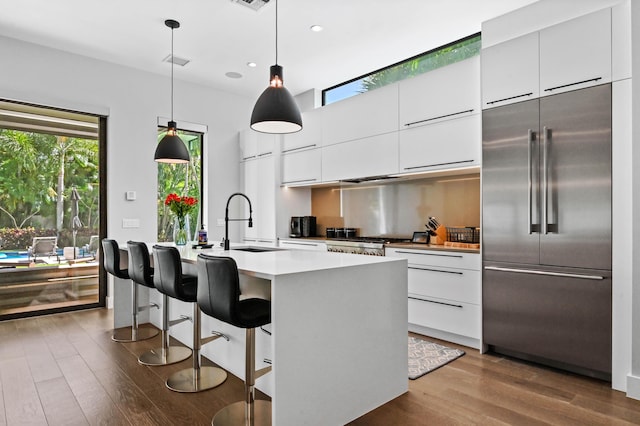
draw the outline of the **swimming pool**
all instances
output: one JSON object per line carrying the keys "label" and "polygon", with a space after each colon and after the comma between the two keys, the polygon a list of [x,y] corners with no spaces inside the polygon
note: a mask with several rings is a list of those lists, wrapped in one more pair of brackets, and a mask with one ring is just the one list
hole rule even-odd
{"label": "swimming pool", "polygon": [[4,251],[0,252],[0,259],[9,260],[17,260],[28,259],[28,252],[26,251]]}

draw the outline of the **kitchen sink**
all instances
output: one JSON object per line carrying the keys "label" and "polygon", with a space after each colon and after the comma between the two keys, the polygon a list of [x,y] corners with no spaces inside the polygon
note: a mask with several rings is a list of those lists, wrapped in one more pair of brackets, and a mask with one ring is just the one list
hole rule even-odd
{"label": "kitchen sink", "polygon": [[254,252],[256,253],[261,252],[269,252],[282,250],[278,248],[260,247],[241,247],[239,248],[232,248],[231,250],[237,251]]}

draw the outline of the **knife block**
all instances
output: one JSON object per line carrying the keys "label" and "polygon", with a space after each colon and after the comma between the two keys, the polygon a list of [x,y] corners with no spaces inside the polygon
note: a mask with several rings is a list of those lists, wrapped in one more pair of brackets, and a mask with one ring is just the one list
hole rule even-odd
{"label": "knife block", "polygon": [[436,236],[431,238],[431,243],[437,245],[444,245],[444,244],[447,239],[447,233],[446,228],[442,225],[440,225],[436,230]]}

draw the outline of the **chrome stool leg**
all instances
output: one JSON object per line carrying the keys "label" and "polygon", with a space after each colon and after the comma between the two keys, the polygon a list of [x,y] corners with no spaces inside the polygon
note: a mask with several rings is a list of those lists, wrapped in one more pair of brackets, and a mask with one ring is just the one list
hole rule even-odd
{"label": "chrome stool leg", "polygon": [[115,329],[112,336],[112,340],[118,342],[134,342],[149,339],[158,335],[159,331],[154,328],[138,328],[138,313],[153,307],[159,308],[159,305],[153,303],[148,306],[141,308],[138,307],[138,284],[132,281],[132,324],[130,327],[126,327]]}
{"label": "chrome stool leg", "polygon": [[181,370],[171,375],[166,382],[166,386],[173,391],[189,393],[202,391],[213,388],[223,383],[227,377],[227,372],[219,367],[201,366],[200,351],[202,345],[222,337],[229,341],[228,336],[218,333],[202,340],[201,333],[200,309],[197,303],[193,303],[193,361],[192,368]]}
{"label": "chrome stool leg", "polygon": [[216,413],[212,421],[213,426],[249,425],[254,426],[271,425],[271,402],[263,400],[255,400],[255,380],[265,374],[271,371],[271,366],[266,367],[258,371],[255,370],[255,328],[246,328],[245,390],[245,401],[240,401],[227,406]]}
{"label": "chrome stool leg", "polygon": [[169,331],[170,327],[179,323],[189,320],[189,317],[181,317],[180,319],[169,321],[169,296],[163,293],[163,307],[162,320],[163,320],[161,333],[162,337],[162,347],[152,349],[140,355],[138,361],[141,365],[156,366],[167,365],[183,361],[193,354],[190,348],[182,346],[175,346],[170,345],[170,335]]}

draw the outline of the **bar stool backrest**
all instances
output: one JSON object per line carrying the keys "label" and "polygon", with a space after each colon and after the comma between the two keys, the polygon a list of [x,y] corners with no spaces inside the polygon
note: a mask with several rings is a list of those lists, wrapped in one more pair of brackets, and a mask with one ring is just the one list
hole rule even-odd
{"label": "bar stool backrest", "polygon": [[131,279],[137,283],[141,284],[148,287],[153,288],[154,284],[153,277],[154,271],[151,267],[150,262],[150,257],[147,245],[143,242],[128,241],[127,243],[129,255],[128,258],[128,272]]}
{"label": "bar stool backrest", "polygon": [[183,290],[183,278],[180,253],[175,247],[171,246],[153,245],[154,269],[154,276],[153,278],[156,289],[162,293],[166,294],[170,297],[185,301],[188,297]]}
{"label": "bar stool backrest", "polygon": [[120,269],[120,253],[119,246],[116,240],[110,239],[102,239],[102,243],[104,254],[104,267],[106,271],[118,278],[125,279],[129,279],[128,269]]}
{"label": "bar stool backrest", "polygon": [[246,327],[237,315],[237,305],[239,301],[240,292],[239,277],[237,265],[234,259],[227,257],[211,256],[203,254],[199,254],[197,259],[198,281],[197,300],[202,312],[217,319],[239,327]]}

